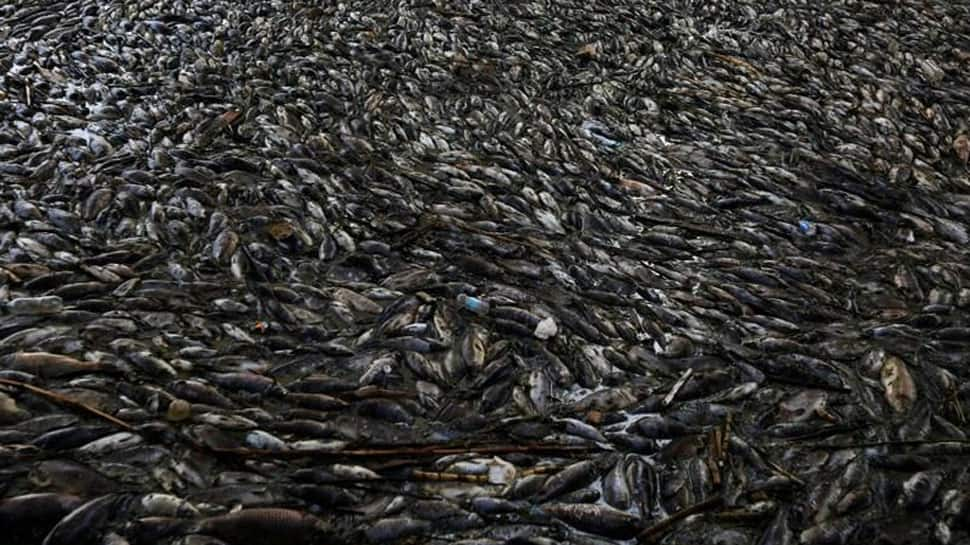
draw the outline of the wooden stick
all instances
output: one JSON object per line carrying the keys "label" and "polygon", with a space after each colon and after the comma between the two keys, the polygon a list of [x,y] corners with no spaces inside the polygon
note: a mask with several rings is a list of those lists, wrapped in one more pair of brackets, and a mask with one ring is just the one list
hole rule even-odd
{"label": "wooden stick", "polygon": [[638,543],[648,543],[652,542],[654,538],[658,537],[664,532],[676,523],[694,514],[706,511],[720,506],[724,500],[723,496],[719,495],[680,510],[650,527],[643,530],[637,537]]}
{"label": "wooden stick", "polygon": [[530,453],[539,454],[584,454],[598,451],[598,449],[582,446],[541,443],[520,445],[480,445],[471,444],[463,447],[441,446],[359,449],[335,450],[271,450],[240,448],[224,448],[206,447],[211,451],[218,454],[228,454],[244,456],[290,459],[307,457],[336,459],[345,458],[425,457],[436,457],[448,455],[473,453],[484,454]]}
{"label": "wooden stick", "polygon": [[664,398],[662,401],[662,407],[666,408],[671,404],[680,391],[691,377],[693,373],[693,368],[687,368],[678,380],[673,386],[668,394]]}
{"label": "wooden stick", "polygon": [[18,387],[39,395],[57,403],[66,406],[88,413],[103,419],[127,431],[134,431],[134,427],[127,423],[100,410],[85,404],[71,399],[61,394],[19,381],[8,379],[0,379],[0,384]]}
{"label": "wooden stick", "polygon": [[843,450],[865,448],[884,446],[919,446],[948,443],[966,445],[970,449],[970,439],[953,439],[925,440],[899,440],[877,441],[836,444],[813,444],[805,445],[805,448],[817,450]]}
{"label": "wooden stick", "polygon": [[479,483],[489,483],[489,476],[486,474],[463,474],[448,472],[430,472],[418,470],[412,470],[409,475],[410,479],[414,480],[433,481],[449,481]]}

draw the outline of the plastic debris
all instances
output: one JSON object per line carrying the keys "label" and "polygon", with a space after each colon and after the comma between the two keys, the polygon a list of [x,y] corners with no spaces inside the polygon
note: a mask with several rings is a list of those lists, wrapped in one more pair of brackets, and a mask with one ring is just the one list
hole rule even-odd
{"label": "plastic debris", "polygon": [[489,303],[479,298],[463,294],[459,294],[457,298],[458,303],[471,312],[480,315],[484,315],[488,314],[490,307]]}
{"label": "plastic debris", "polygon": [[556,335],[558,331],[558,327],[555,321],[552,317],[548,317],[538,323],[534,331],[534,335],[538,338],[544,340],[548,339]]}
{"label": "plastic debris", "polygon": [[802,234],[810,237],[815,235],[817,232],[817,227],[815,223],[808,220],[803,220],[798,221],[798,229]]}

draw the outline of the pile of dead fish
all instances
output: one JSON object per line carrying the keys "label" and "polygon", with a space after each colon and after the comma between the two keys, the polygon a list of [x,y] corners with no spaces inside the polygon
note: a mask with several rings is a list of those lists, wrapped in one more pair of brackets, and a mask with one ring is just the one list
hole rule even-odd
{"label": "pile of dead fish", "polygon": [[291,0],[9,0],[0,11],[0,543],[57,545],[279,545],[328,543],[591,544],[621,543],[838,544],[970,543],[970,427],[965,403],[970,395],[970,8],[964,2],[815,2],[774,0],[641,2],[425,0],[334,2]]}

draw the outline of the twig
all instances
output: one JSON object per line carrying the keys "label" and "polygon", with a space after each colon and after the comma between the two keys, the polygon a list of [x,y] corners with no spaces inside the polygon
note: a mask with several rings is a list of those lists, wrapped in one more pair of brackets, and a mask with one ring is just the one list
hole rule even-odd
{"label": "twig", "polygon": [[718,427],[711,431],[708,442],[709,446],[708,452],[707,463],[710,469],[713,485],[719,487],[722,481],[721,469],[727,456],[727,445],[731,431],[731,414],[729,413],[723,425]]}
{"label": "twig", "polygon": [[680,391],[691,377],[693,373],[693,368],[688,368],[673,386],[668,394],[666,395],[662,401],[662,406],[665,407],[669,406]]}
{"label": "twig", "polygon": [[807,449],[828,450],[843,450],[884,446],[917,446],[948,443],[965,445],[970,447],[970,440],[962,439],[942,439],[940,440],[903,440],[881,441],[864,442],[841,444],[816,444],[806,445]]}
{"label": "twig", "polygon": [[414,470],[409,473],[409,478],[413,480],[428,481],[451,481],[460,482],[485,483],[489,483],[489,475],[485,474],[462,474],[450,472],[429,472],[418,470]]}
{"label": "twig", "polygon": [[840,424],[838,425],[824,426],[814,431],[788,437],[783,440],[785,441],[771,443],[768,445],[773,446],[780,444],[786,445],[792,442],[823,438],[852,432],[862,428],[862,424]]}
{"label": "twig", "polygon": [[42,388],[18,381],[9,379],[0,379],[0,384],[18,387],[39,395],[57,403],[63,405],[86,412],[101,418],[127,431],[134,431],[134,427],[127,423],[100,410],[85,404],[71,399],[65,396]]}
{"label": "twig", "polygon": [[712,53],[712,56],[720,61],[740,67],[753,74],[760,77],[762,74],[758,69],[746,61],[737,57],[718,53]]}
{"label": "twig", "polygon": [[757,454],[761,456],[765,463],[776,472],[785,477],[797,483],[801,486],[805,486],[805,482],[794,474],[788,471],[778,464],[772,461],[765,450],[753,444],[752,447]]}
{"label": "twig", "polygon": [[678,511],[657,523],[643,530],[637,537],[638,542],[643,543],[649,543],[672,526],[679,521],[697,513],[703,512],[718,507],[723,503],[724,499],[722,495],[718,495]]}
{"label": "twig", "polygon": [[318,449],[314,450],[267,450],[259,449],[206,447],[211,451],[218,454],[228,454],[244,456],[289,459],[311,457],[318,459],[323,458],[339,459],[350,458],[435,457],[448,455],[473,453],[484,454],[530,453],[537,454],[579,454],[599,450],[593,447],[570,445],[534,443],[522,445],[470,445],[459,447],[439,446],[337,450]]}
{"label": "twig", "polygon": [[[412,480],[435,481],[451,481],[481,483],[489,483],[489,474],[464,474],[449,472],[436,472],[413,469],[407,474],[408,476],[405,481]],[[548,467],[536,467],[526,468],[518,471],[518,476],[548,474],[555,473],[564,468],[557,466],[550,466]]]}

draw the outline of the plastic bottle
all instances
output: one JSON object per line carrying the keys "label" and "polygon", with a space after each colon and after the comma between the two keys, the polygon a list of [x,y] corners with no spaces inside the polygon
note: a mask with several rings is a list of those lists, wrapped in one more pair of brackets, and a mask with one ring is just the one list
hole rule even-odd
{"label": "plastic bottle", "polygon": [[456,299],[460,305],[469,311],[479,315],[486,315],[490,311],[490,307],[489,303],[479,298],[463,294],[459,294]]}

